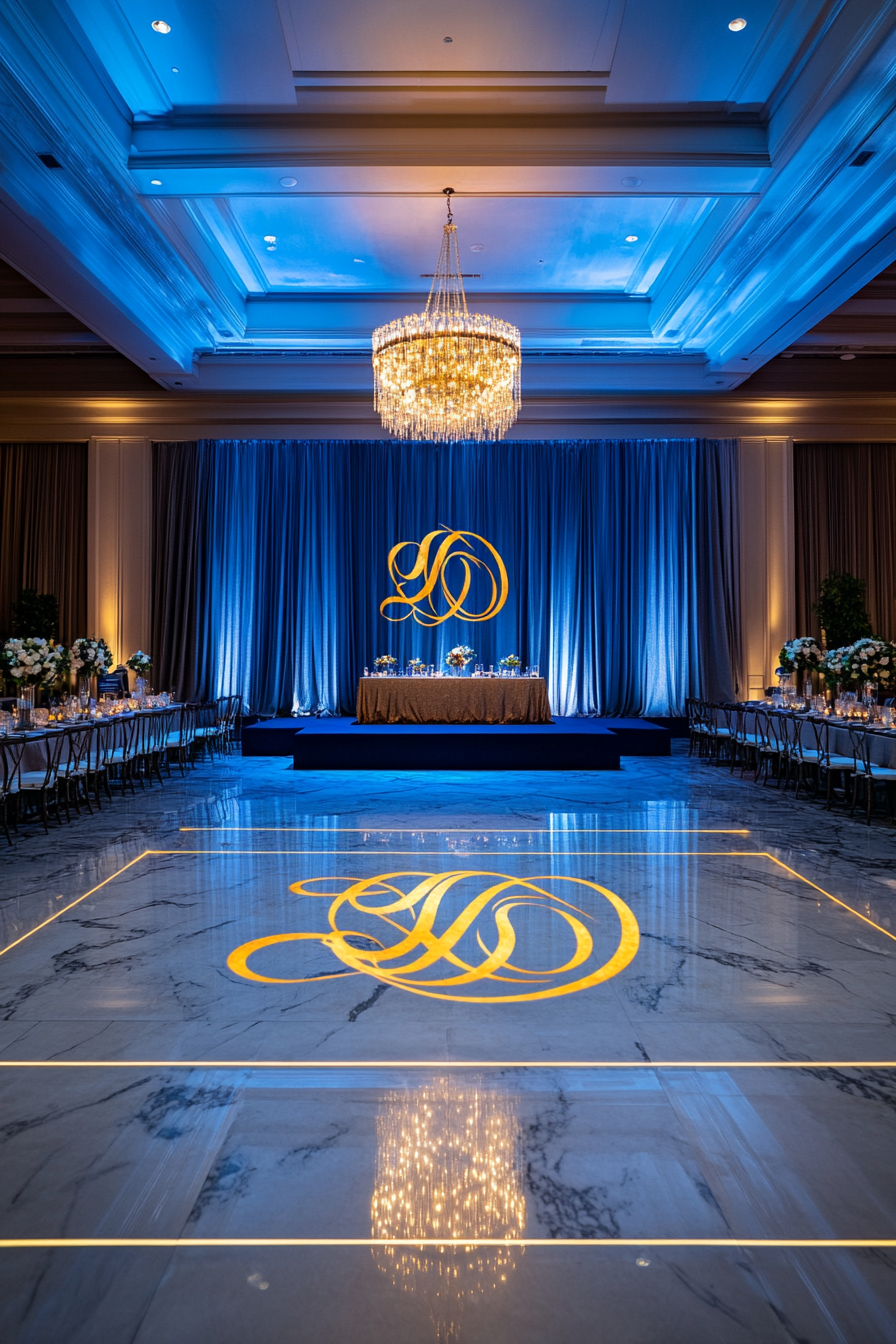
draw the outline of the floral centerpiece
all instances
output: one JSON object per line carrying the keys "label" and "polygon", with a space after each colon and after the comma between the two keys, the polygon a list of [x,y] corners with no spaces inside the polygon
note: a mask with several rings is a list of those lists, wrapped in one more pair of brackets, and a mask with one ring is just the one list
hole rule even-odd
{"label": "floral centerpiece", "polygon": [[397,660],[393,655],[385,654],[377,657],[374,661],[374,666],[381,671],[389,671],[397,664]]}
{"label": "floral centerpiece", "polygon": [[150,655],[139,650],[126,660],[126,666],[135,672],[138,677],[146,678],[152,666],[152,660]]}
{"label": "floral centerpiece", "polygon": [[499,660],[499,666],[505,668],[512,670],[518,669],[521,665],[521,660],[517,654],[511,654]]}
{"label": "floral centerpiece", "polygon": [[848,664],[849,656],[852,650],[852,646],[843,646],[843,647],[827,650],[820,669],[828,682],[834,684],[841,684],[852,680]]}
{"label": "floral centerpiece", "polygon": [[856,683],[863,682],[877,683],[883,690],[896,686],[896,645],[879,638],[872,637],[860,639],[847,649],[847,664],[850,680]]}
{"label": "floral centerpiece", "polygon": [[779,654],[779,665],[785,672],[798,671],[809,672],[821,670],[825,656],[823,651],[812,636],[805,636],[796,638],[784,644]]}
{"label": "floral centerpiece", "polygon": [[71,648],[71,671],[77,675],[86,676],[100,676],[109,670],[112,664],[112,651],[103,639],[81,637],[73,641]]}
{"label": "floral centerpiece", "polygon": [[0,666],[5,677],[23,687],[50,686],[69,670],[70,662],[68,650],[64,647],[39,638],[12,638],[6,642],[0,654]]}
{"label": "floral centerpiece", "polygon": [[418,658],[412,658],[408,660],[407,665],[412,674],[419,674],[425,665],[422,659]]}
{"label": "floral centerpiece", "polygon": [[445,657],[445,663],[453,669],[460,670],[469,664],[475,655],[475,650],[467,646],[458,645],[449,650]]}

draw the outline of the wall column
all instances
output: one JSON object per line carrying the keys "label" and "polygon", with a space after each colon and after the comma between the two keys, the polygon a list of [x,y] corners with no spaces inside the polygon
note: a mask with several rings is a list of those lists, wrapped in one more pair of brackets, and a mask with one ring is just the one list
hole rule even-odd
{"label": "wall column", "polygon": [[149,652],[150,626],[152,516],[152,472],[151,439],[92,437],[89,444],[88,471],[88,624],[90,632],[108,641],[116,662],[121,662],[139,649]]}
{"label": "wall column", "polygon": [[740,438],[740,496],[742,640],[744,665],[738,678],[741,698],[756,698],[772,682],[783,642],[802,633],[794,629],[795,599],[793,471],[793,445],[791,437],[755,438]]}

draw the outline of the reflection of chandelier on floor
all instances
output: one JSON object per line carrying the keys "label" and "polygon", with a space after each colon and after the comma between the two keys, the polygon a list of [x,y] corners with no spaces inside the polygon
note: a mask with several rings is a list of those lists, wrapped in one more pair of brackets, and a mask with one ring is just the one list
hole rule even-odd
{"label": "reflection of chandelier on floor", "polygon": [[452,188],[445,188],[449,208],[439,257],[425,312],[407,315],[373,331],[375,405],[386,428],[399,438],[449,441],[500,439],[517,418],[520,405],[521,332],[503,319],[468,312],[451,203]]}
{"label": "reflection of chandelier on floor", "polygon": [[[396,1287],[427,1299],[440,1342],[455,1340],[462,1306],[505,1285],[524,1249],[520,1244],[525,1228],[526,1212],[518,1122],[513,1101],[505,1092],[472,1085],[461,1086],[444,1076],[413,1090],[389,1094],[377,1122],[377,1151],[375,1185],[371,1203],[371,1232],[376,1241],[399,1242],[372,1247],[375,1261]],[[431,1244],[414,1246],[414,1238]],[[492,1244],[475,1245],[482,1237]]]}

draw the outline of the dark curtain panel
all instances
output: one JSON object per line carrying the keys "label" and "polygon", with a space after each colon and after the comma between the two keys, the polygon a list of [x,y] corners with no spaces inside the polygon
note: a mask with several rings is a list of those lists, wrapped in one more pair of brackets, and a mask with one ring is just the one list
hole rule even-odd
{"label": "dark curtain panel", "polygon": [[[8,637],[12,604],[25,586],[56,595],[60,610],[60,641],[66,644],[87,633],[87,523],[88,449],[87,443],[0,443],[0,637]],[[29,630],[28,634],[40,636],[48,632]]]}
{"label": "dark curtain panel", "polygon": [[[467,643],[486,665],[514,652],[546,674],[552,707],[558,713],[681,714],[687,695],[731,696],[731,667],[739,662],[739,554],[736,440],[526,442],[453,445],[326,441],[208,441],[154,444],[155,572],[153,632],[157,685],[173,684],[190,697],[239,692],[254,711],[351,712],[359,672],[382,652],[439,663],[453,643]],[[506,564],[511,587],[505,607],[489,622],[469,623],[454,617],[432,630],[410,620],[391,625],[379,612],[380,602],[394,591],[387,573],[387,552],[399,541],[417,542],[440,525],[475,532],[494,544]]]}
{"label": "dark curtain panel", "polygon": [[794,443],[794,476],[797,633],[820,635],[819,623],[812,609],[821,582],[831,570],[847,571],[867,581],[867,602],[874,632],[889,639],[896,637],[896,443],[805,443]]}

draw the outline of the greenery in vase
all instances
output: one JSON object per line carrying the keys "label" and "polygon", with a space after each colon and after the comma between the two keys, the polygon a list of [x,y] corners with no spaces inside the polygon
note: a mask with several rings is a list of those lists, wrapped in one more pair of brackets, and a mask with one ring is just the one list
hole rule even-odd
{"label": "greenery in vase", "polygon": [[866,581],[846,572],[832,571],[819,586],[818,601],[812,606],[819,619],[825,643],[832,648],[840,648],[853,645],[858,639],[872,636],[871,620],[865,605]]}
{"label": "greenery in vase", "polygon": [[151,656],[144,653],[139,650],[126,660],[126,665],[129,669],[133,670],[138,677],[146,678],[150,671],[152,666]]}
{"label": "greenery in vase", "polygon": [[19,598],[12,605],[11,634],[15,637],[26,637],[26,633],[38,629],[43,629],[49,642],[53,643],[58,635],[59,613],[58,599],[53,594],[39,593],[35,588],[26,588],[21,591]]}
{"label": "greenery in vase", "polygon": [[499,666],[511,669],[519,668],[521,665],[521,660],[517,654],[512,654],[502,658],[499,662]]}
{"label": "greenery in vase", "polygon": [[374,661],[374,666],[382,670],[386,670],[396,665],[397,661],[396,657],[387,654],[378,656]]}

